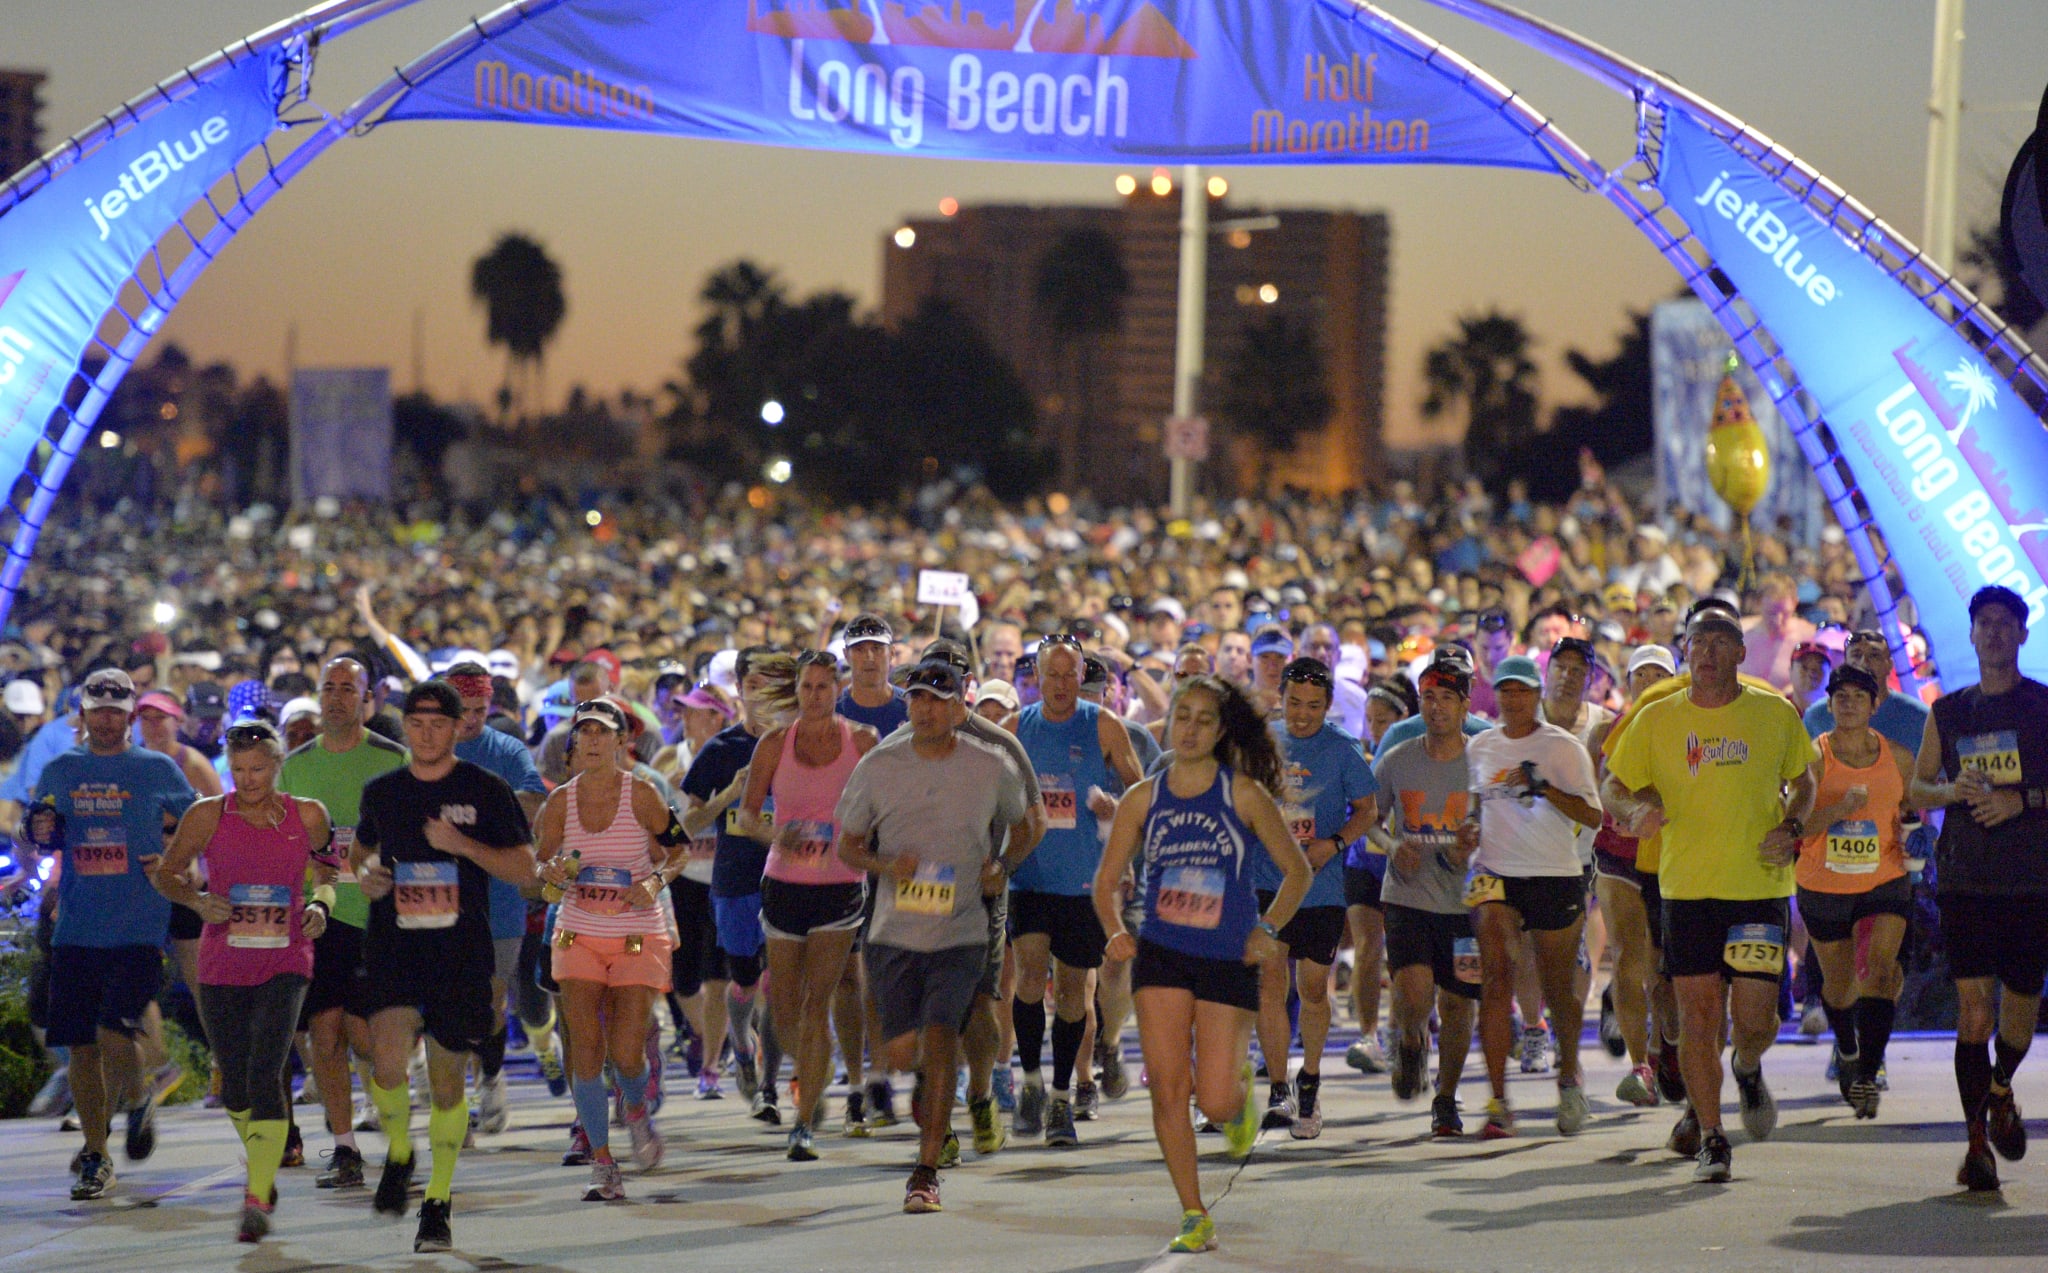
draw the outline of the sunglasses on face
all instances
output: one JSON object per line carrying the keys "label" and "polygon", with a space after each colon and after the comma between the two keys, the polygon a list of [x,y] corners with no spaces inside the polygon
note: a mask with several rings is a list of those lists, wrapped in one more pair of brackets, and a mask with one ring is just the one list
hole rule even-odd
{"label": "sunglasses on face", "polygon": [[135,691],[129,687],[114,685],[104,685],[99,687],[83,691],[84,695],[95,700],[106,700],[114,702],[125,702],[135,697]]}

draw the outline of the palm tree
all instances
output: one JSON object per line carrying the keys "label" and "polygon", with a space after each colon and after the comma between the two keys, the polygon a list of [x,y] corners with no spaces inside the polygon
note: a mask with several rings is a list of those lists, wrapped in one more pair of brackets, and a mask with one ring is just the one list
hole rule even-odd
{"label": "palm tree", "polygon": [[516,402],[524,403],[528,396],[515,390],[514,381],[520,371],[528,372],[535,398],[541,389],[540,372],[546,346],[558,332],[567,310],[560,268],[536,240],[516,232],[508,232],[472,264],[470,283],[471,298],[486,309],[488,343],[506,348],[507,376],[499,396],[501,421]]}
{"label": "palm tree", "polygon": [[1244,327],[1243,342],[1228,361],[1218,411],[1233,433],[1257,444],[1255,490],[1263,490],[1274,458],[1292,449],[1302,433],[1326,426],[1333,407],[1320,338],[1312,319],[1278,312]]}
{"label": "palm tree", "polygon": [[1492,310],[1459,318],[1457,334],[1429,350],[1425,356],[1425,382],[1429,390],[1422,407],[1425,418],[1437,419],[1461,402],[1468,412],[1464,448],[1467,470],[1491,485],[1503,477],[1512,455],[1535,433],[1535,365],[1529,356],[1531,339],[1519,319]]}
{"label": "palm tree", "polygon": [[1096,227],[1080,227],[1063,232],[1038,262],[1035,292],[1037,301],[1067,358],[1071,393],[1059,418],[1058,483],[1071,490],[1079,474],[1080,440],[1084,423],[1092,436],[1098,433],[1100,399],[1096,371],[1101,338],[1117,331],[1121,325],[1123,301],[1132,288],[1117,242],[1108,232]]}

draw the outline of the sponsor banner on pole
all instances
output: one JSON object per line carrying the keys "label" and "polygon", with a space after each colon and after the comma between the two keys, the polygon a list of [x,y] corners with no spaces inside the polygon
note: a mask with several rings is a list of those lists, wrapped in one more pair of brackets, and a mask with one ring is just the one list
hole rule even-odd
{"label": "sponsor banner on pole", "polygon": [[272,131],[283,64],[275,55],[255,58],[211,81],[65,168],[0,217],[0,480],[11,484],[25,467],[103,317],[138,266],[183,212]]}
{"label": "sponsor banner on pole", "polygon": [[384,501],[390,498],[393,415],[389,371],[385,368],[307,369],[294,373],[291,402],[291,499],[296,505],[324,497]]}
{"label": "sponsor banner on pole", "polygon": [[653,132],[814,148],[960,158],[1136,163],[1457,163],[1560,171],[1554,159],[1453,71],[1429,63],[1373,33],[1342,0],[1247,3],[1224,0],[582,0],[547,7],[416,84],[386,119],[481,119]]}
{"label": "sponsor banner on pole", "polygon": [[[1733,343],[1702,301],[1686,299],[1661,303],[1653,309],[1650,326],[1655,452],[1660,507],[1706,516],[1718,530],[1728,531],[1735,526],[1733,511],[1712,489],[1706,470],[1705,449],[1718,387]],[[1785,420],[1748,366],[1739,364],[1735,377],[1769,446],[1771,477],[1765,496],[1752,515],[1752,524],[1773,533],[1781,527],[1794,539],[1812,545],[1828,521],[1818,481]]]}
{"label": "sponsor banner on pole", "polygon": [[[1972,346],[1925,307],[1916,296],[1762,173],[1750,160],[1688,118],[1672,110],[1667,114],[1659,187],[1776,338],[1819,407],[1891,552],[1933,649],[1944,685],[1967,685],[1978,677],[1966,606],[1970,594],[1987,583],[2010,587],[2026,601],[2035,627],[2048,615],[2048,432],[2038,417]],[[2021,648],[2021,669],[2034,678],[2048,678],[2048,643],[2031,642]]]}

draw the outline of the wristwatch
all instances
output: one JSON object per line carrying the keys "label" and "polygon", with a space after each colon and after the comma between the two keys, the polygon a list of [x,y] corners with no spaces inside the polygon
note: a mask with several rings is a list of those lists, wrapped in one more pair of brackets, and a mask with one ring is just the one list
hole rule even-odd
{"label": "wristwatch", "polygon": [[1262,918],[1256,922],[1255,928],[1266,933],[1270,937],[1277,941],[1279,936],[1277,928],[1268,920]]}
{"label": "wristwatch", "polygon": [[1801,819],[1788,815],[1784,819],[1782,824],[1788,828],[1795,839],[1803,839],[1804,833],[1804,825]]}

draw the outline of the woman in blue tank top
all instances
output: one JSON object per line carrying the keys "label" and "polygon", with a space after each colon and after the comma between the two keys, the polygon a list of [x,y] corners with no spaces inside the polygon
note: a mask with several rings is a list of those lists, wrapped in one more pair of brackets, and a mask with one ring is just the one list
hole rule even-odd
{"label": "woman in blue tank top", "polygon": [[[1187,1112],[1191,1094],[1209,1120],[1224,1126],[1233,1157],[1247,1156],[1258,1131],[1247,1045],[1259,999],[1259,966],[1274,955],[1277,931],[1292,918],[1313,876],[1271,793],[1281,782],[1281,763],[1275,742],[1252,702],[1235,686],[1212,676],[1198,676],[1178,686],[1166,730],[1175,758],[1165,773],[1134,786],[1121,801],[1093,888],[1094,906],[1108,938],[1108,958],[1133,961],[1133,989],[1157,1138],[1185,1215],[1170,1251],[1200,1251],[1214,1247],[1215,1231],[1200,1196],[1195,1134]],[[1118,888],[1133,855],[1144,853],[1146,890],[1140,937],[1123,927]],[[1256,841],[1285,876],[1266,914],[1259,914],[1252,884]]]}

